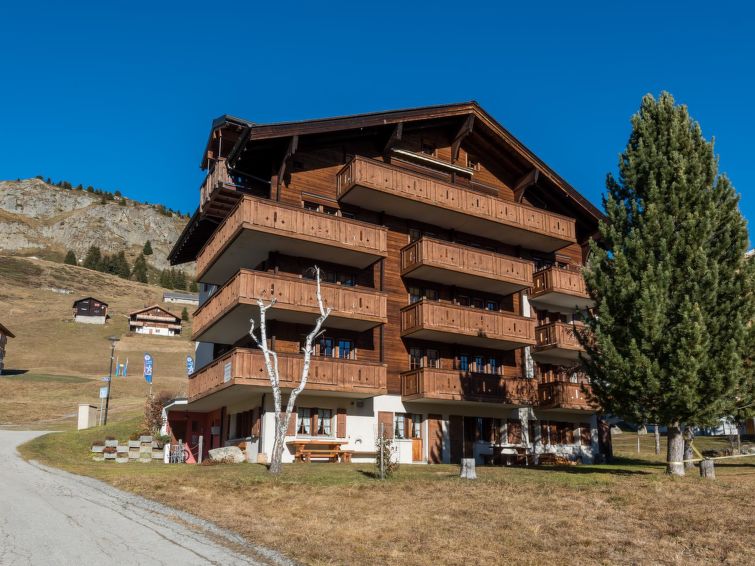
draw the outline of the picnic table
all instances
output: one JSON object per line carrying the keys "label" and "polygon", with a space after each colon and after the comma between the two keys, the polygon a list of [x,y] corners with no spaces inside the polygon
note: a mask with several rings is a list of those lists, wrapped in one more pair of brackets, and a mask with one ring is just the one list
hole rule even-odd
{"label": "picnic table", "polygon": [[295,462],[311,462],[313,458],[320,459],[326,459],[330,462],[335,462],[350,463],[352,452],[342,449],[342,446],[348,443],[346,440],[326,439],[298,439],[287,442],[295,448]]}

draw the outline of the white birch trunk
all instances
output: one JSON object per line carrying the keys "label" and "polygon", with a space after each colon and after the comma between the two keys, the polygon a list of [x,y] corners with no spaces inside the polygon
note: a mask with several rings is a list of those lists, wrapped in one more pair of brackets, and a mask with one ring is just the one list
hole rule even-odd
{"label": "white birch trunk", "polygon": [[277,353],[269,349],[267,341],[266,312],[277,303],[274,297],[265,303],[264,298],[258,298],[257,303],[260,310],[260,335],[258,339],[255,333],[255,321],[251,319],[250,335],[258,347],[263,353],[267,373],[271,383],[273,394],[275,416],[274,441],[269,469],[270,473],[277,474],[282,470],[282,457],[285,446],[285,438],[297,397],[304,389],[307,382],[314,342],[321,333],[323,324],[328,317],[332,309],[324,306],[321,290],[320,269],[315,265],[316,293],[319,313],[312,331],[307,335],[303,349],[304,358],[300,383],[290,392],[286,406],[285,414],[282,414],[282,397],[280,385],[280,377]]}

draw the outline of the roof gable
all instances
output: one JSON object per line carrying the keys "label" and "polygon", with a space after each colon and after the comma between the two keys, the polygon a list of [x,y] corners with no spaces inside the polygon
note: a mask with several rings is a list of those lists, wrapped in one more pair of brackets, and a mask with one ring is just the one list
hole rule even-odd
{"label": "roof gable", "polygon": [[6,327],[1,323],[0,324],[0,334],[2,334],[10,338],[15,338],[15,335]]}
{"label": "roof gable", "polygon": [[104,306],[108,307],[108,303],[105,302],[94,297],[88,296],[89,297],[84,297],[76,300],[72,303],[74,307],[81,302],[87,300],[92,300],[97,302]]}
{"label": "roof gable", "polygon": [[150,306],[129,313],[129,317],[132,317],[148,311],[156,310],[160,311],[166,315],[172,317],[177,320],[180,320],[180,317],[168,311],[162,307],[157,304]]}

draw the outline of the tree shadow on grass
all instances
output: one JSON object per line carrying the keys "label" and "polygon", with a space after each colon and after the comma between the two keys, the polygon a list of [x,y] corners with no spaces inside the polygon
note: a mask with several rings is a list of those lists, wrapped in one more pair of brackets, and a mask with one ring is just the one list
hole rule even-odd
{"label": "tree shadow on grass", "polygon": [[620,476],[650,475],[655,472],[637,469],[633,470],[623,467],[619,467],[611,464],[609,465],[602,465],[599,467],[591,465],[561,466],[530,466],[528,470],[543,472],[558,472],[572,474],[583,475],[604,474]]}

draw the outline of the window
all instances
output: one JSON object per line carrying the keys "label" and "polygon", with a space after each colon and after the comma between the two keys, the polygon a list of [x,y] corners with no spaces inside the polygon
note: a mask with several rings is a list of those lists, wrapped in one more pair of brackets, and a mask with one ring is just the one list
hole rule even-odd
{"label": "window", "polygon": [[354,275],[350,273],[343,272],[339,274],[339,281],[343,286],[347,286],[351,287],[355,286],[355,279]]}
{"label": "window", "polygon": [[485,306],[486,310],[491,311],[498,311],[500,310],[498,301],[488,300]]}
{"label": "window", "polygon": [[423,298],[423,291],[421,288],[414,286],[410,286],[409,289],[410,300],[410,304],[418,302]]}
{"label": "window", "polygon": [[412,347],[409,349],[410,357],[410,369],[415,370],[423,367],[423,352],[421,348]]}
{"label": "window", "polygon": [[421,416],[418,414],[411,414],[412,428],[412,438],[421,438]]}
{"label": "window", "polygon": [[344,218],[351,219],[355,219],[356,217],[355,213],[347,211],[341,211],[341,216]]}
{"label": "window", "polygon": [[303,205],[304,209],[312,211],[319,211],[320,206],[316,203],[311,202],[307,201],[304,201]]}
{"label": "window", "polygon": [[342,359],[354,359],[354,354],[355,354],[353,341],[349,339],[338,339],[338,357]]}
{"label": "window", "polygon": [[474,356],[473,361],[473,366],[472,371],[478,373],[484,373],[485,364],[484,357],[477,355],[479,356]]}
{"label": "window", "polygon": [[461,306],[470,306],[470,298],[467,296],[463,295],[459,295],[457,298],[457,303]]}
{"label": "window", "polygon": [[478,171],[480,168],[480,164],[478,158],[475,156],[467,154],[467,167]]}
{"label": "window", "polygon": [[424,154],[431,156],[435,156],[436,149],[434,145],[432,144],[423,142],[421,145],[421,152]]}
{"label": "window", "polygon": [[420,239],[422,235],[422,232],[418,229],[410,229],[409,232],[409,239],[410,243],[412,243]]}
{"label": "window", "polygon": [[472,299],[472,307],[475,308],[479,309],[483,309],[484,305],[484,303],[483,299],[476,297]]}
{"label": "window", "polygon": [[460,354],[459,356],[458,369],[461,371],[465,371],[463,372],[469,371],[469,356],[466,354]]}
{"label": "window", "polygon": [[329,337],[322,337],[319,344],[320,348],[319,355],[326,357],[334,357],[334,339]]}
{"label": "window", "polygon": [[320,435],[329,436],[331,435],[332,413],[332,409],[317,409],[317,421],[318,425],[317,434]]}
{"label": "window", "polygon": [[497,374],[498,368],[498,366],[497,359],[493,357],[490,357],[488,361],[488,373],[493,374]]}
{"label": "window", "polygon": [[439,292],[435,289],[425,289],[425,296],[428,300],[437,301],[439,300]]}
{"label": "window", "polygon": [[398,439],[402,439],[406,438],[405,425],[405,415],[401,413],[395,413],[394,416],[394,438]]}
{"label": "window", "polygon": [[303,435],[310,435],[311,427],[311,413],[310,409],[306,408],[299,408],[297,412],[297,429],[296,433]]}
{"label": "window", "polygon": [[329,215],[337,215],[339,211],[337,208],[322,205],[324,206],[321,207],[321,211]]}
{"label": "window", "polygon": [[435,349],[427,349],[427,367],[434,368],[440,368],[440,358],[439,351]]}

